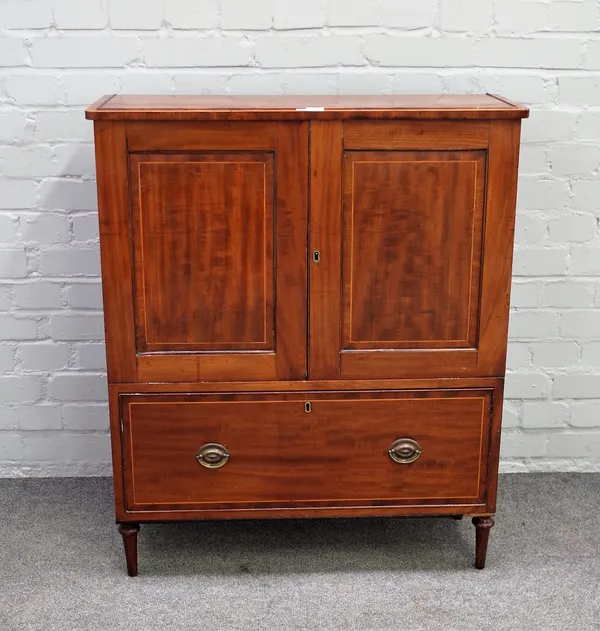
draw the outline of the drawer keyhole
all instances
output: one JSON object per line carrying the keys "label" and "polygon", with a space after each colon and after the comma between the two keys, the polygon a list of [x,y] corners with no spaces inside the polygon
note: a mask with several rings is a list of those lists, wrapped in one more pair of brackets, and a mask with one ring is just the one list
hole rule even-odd
{"label": "drawer keyhole", "polygon": [[312,406],[310,402],[306,402],[304,405],[304,409],[306,413],[310,413],[312,410]]}
{"label": "drawer keyhole", "polygon": [[316,264],[317,263],[320,261],[320,251],[316,250],[313,253],[313,260]]}

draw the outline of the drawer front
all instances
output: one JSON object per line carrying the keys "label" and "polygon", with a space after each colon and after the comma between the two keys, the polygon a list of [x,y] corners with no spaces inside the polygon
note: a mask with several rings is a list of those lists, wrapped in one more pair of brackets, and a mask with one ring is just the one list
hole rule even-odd
{"label": "drawer front", "polygon": [[410,505],[415,504],[479,504],[485,501],[490,433],[491,390],[439,391],[350,392],[263,394],[175,395],[124,394],[119,397],[123,424],[123,460],[127,510],[199,510],[297,507]]}

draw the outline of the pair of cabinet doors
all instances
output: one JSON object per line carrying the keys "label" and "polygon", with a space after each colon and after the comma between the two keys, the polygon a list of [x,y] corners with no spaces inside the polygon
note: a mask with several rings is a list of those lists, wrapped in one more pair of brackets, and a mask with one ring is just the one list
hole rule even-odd
{"label": "pair of cabinet doors", "polygon": [[100,160],[99,185],[109,371],[111,382],[161,382],[362,379],[503,375],[504,367],[519,131],[518,121],[371,121],[351,120],[300,122],[150,122],[96,123],[96,143]]}

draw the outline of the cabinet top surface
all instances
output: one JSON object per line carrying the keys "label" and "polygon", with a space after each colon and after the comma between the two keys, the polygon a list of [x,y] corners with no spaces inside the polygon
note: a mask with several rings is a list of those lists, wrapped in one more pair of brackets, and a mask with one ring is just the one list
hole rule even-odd
{"label": "cabinet top surface", "polygon": [[315,96],[278,96],[134,95],[112,95],[101,98],[86,110],[86,118],[94,120],[130,121],[139,120],[323,120],[360,118],[391,119],[509,119],[527,118],[529,111],[526,107],[494,95],[471,95]]}

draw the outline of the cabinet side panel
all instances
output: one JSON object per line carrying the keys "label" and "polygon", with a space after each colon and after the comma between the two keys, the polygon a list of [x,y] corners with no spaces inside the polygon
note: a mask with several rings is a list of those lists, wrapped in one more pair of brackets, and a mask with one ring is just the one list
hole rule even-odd
{"label": "cabinet side panel", "polygon": [[490,429],[488,467],[487,480],[487,511],[490,513],[495,513],[496,509],[501,438],[503,403],[504,379],[496,379],[493,397]]}
{"label": "cabinet side panel", "polygon": [[115,513],[117,521],[126,519],[126,517],[123,471],[122,445],[120,400],[119,395],[118,385],[110,386],[109,387],[109,405],[110,425],[113,477],[115,509]]}
{"label": "cabinet side panel", "polygon": [[110,382],[136,381],[136,361],[134,329],[132,266],[130,247],[130,223],[127,162],[126,129],[124,123],[114,123],[96,122],[95,127],[95,142],[102,274],[108,378]]}
{"label": "cabinet side panel", "polygon": [[341,280],[341,241],[342,149],[342,123],[338,121],[326,122],[311,122],[310,168],[311,172],[310,211],[310,252],[319,251],[319,261],[309,261],[310,274],[309,373],[309,379],[336,379],[339,375]]}
{"label": "cabinet side panel", "polygon": [[514,234],[520,129],[520,121],[493,121],[490,128],[490,144],[488,162],[488,175],[484,238],[484,251],[481,299],[479,358],[478,373],[492,376],[503,376],[505,371]]}

